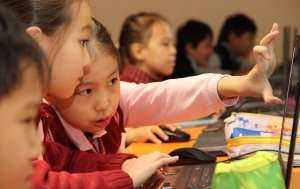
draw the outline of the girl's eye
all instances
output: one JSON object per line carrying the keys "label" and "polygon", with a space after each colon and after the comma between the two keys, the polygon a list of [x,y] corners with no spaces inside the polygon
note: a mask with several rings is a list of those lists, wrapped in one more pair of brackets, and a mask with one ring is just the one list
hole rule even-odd
{"label": "girl's eye", "polygon": [[118,78],[113,78],[109,83],[110,87],[111,86],[117,83],[118,82]]}
{"label": "girl's eye", "polygon": [[82,46],[86,46],[88,41],[89,40],[80,40],[80,42]]}
{"label": "girl's eye", "polygon": [[85,89],[87,90],[83,90],[79,92],[79,95],[87,95],[93,92],[92,91],[91,89]]}

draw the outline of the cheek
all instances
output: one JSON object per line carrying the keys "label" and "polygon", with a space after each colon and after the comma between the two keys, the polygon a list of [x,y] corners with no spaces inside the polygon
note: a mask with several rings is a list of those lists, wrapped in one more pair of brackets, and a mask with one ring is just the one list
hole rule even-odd
{"label": "cheek", "polygon": [[19,136],[12,139],[12,137],[6,138],[8,137],[1,137],[0,146],[1,153],[0,160],[1,164],[0,165],[0,188],[23,188],[30,183],[25,183],[25,179],[29,176],[31,165],[29,158],[28,146],[25,141],[25,139],[23,135],[24,133],[19,134],[17,131],[11,136]]}

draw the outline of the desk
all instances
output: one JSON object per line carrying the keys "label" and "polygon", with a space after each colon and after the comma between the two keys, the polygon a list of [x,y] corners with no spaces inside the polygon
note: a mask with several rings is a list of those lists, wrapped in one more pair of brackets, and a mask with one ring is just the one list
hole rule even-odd
{"label": "desk", "polygon": [[[160,144],[146,143],[136,143],[132,144],[126,148],[124,152],[127,153],[132,153],[138,155],[136,156],[141,156],[141,155],[150,153],[154,151],[159,151],[163,153],[168,153],[175,149],[183,147],[191,147],[194,143],[199,134],[201,134],[205,126],[199,126],[201,127],[187,128],[182,129],[190,134],[191,134],[191,140],[187,142],[177,143],[164,143]],[[300,187],[300,168],[294,168],[293,170],[290,188],[293,189],[299,189]],[[218,157],[217,159],[218,161],[226,159],[226,157]],[[296,180],[299,179],[298,181]]]}

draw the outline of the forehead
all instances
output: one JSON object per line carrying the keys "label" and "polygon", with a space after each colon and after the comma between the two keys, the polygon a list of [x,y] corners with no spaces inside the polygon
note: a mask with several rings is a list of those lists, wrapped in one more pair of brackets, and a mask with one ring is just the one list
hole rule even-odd
{"label": "forehead", "polygon": [[169,23],[165,22],[167,21],[160,20],[158,21],[157,21],[151,26],[150,35],[149,37],[152,38],[160,39],[163,38],[173,38],[173,34],[171,29]]}
{"label": "forehead", "polygon": [[109,76],[116,70],[118,70],[118,62],[116,57],[110,54],[100,50],[98,50],[90,66],[90,71],[84,76],[83,80],[87,79],[88,80],[95,78],[99,78],[99,79],[108,77]]}
{"label": "forehead", "polygon": [[81,32],[91,32],[91,12],[89,7],[86,1],[84,0],[82,1],[77,1],[77,2],[73,4],[72,8],[73,22],[73,27]]}

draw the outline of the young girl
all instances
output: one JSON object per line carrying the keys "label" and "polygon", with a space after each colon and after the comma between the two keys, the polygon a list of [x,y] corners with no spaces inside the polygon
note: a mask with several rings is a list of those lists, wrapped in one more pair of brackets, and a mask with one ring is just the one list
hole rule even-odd
{"label": "young girl", "polygon": [[46,65],[46,59],[37,44],[26,34],[21,25],[13,15],[0,6],[0,87],[0,112],[1,122],[0,131],[1,135],[0,140],[0,148],[1,154],[0,159],[1,163],[0,168],[0,188],[19,189],[27,189],[31,188],[30,179],[32,172],[31,160],[37,158],[42,150],[35,128],[35,118],[37,113],[38,107],[42,97],[42,89],[46,86],[48,75],[48,68]]}
{"label": "young girl", "polygon": [[[123,81],[138,83],[147,83],[161,81],[174,72],[176,50],[173,44],[173,36],[171,28],[167,20],[159,14],[147,12],[140,12],[142,13],[133,14],[126,18],[124,22],[121,30],[119,42],[120,44],[120,51],[123,69],[120,78]],[[168,140],[168,136],[157,126],[149,126],[147,127],[134,128],[126,130],[126,144],[129,144],[133,142],[146,142],[148,139],[156,143],[162,143],[157,136],[165,140]],[[174,132],[177,127],[173,125],[161,125],[161,127],[166,127]]]}
{"label": "young girl", "polygon": [[[27,32],[36,40],[46,53],[51,67],[50,76],[50,83],[45,95],[48,100],[53,97],[58,98],[65,98],[70,97],[73,93],[76,85],[78,85],[85,71],[88,71],[89,67],[90,58],[87,52],[86,45],[91,33],[91,15],[90,10],[85,0],[1,0],[0,3],[8,7],[14,11],[25,27]],[[78,151],[73,151],[56,143],[51,140],[52,136],[48,131],[51,121],[44,124],[40,123],[38,131],[42,136],[46,152],[42,158],[48,163],[41,161],[34,161],[35,171],[32,179],[34,188],[46,187],[51,188],[99,188],[100,186],[104,188],[118,188],[125,187],[130,188],[138,186],[146,181],[160,167],[178,159],[159,153],[154,153],[142,158],[128,160],[136,156],[128,154],[114,155],[101,155],[86,153]],[[50,150],[54,156],[46,156]],[[55,171],[68,171],[69,173],[63,172],[52,172]],[[92,171],[106,170],[102,172],[92,172]],[[70,173],[85,173],[76,175]]]}
{"label": "young girl", "polygon": [[[90,41],[92,59],[93,63],[89,73],[83,77],[82,81],[77,87],[73,96],[67,99],[62,99],[54,98],[50,99],[51,106],[47,105],[45,110],[55,118],[56,123],[51,128],[53,139],[75,150],[81,150],[96,153],[116,153],[120,147],[121,139],[121,132],[124,132],[124,127],[128,125],[133,126],[156,124],[164,124],[170,122],[176,122],[207,115],[217,109],[232,104],[237,100],[236,96],[240,95],[263,96],[266,103],[279,103],[281,100],[273,96],[271,87],[267,79],[274,70],[276,66],[272,42],[278,34],[277,24],[274,24],[270,33],[263,38],[260,45],[255,47],[254,51],[257,59],[257,65],[248,75],[242,76],[223,76],[219,74],[208,74],[180,79],[138,85],[131,83],[121,83],[120,86],[118,71],[118,57],[117,52],[109,36],[103,27],[98,24],[95,35]],[[60,133],[55,136],[54,133]]]}

